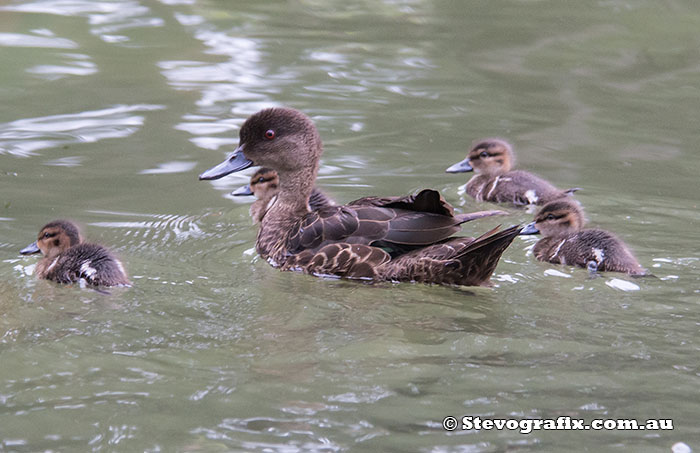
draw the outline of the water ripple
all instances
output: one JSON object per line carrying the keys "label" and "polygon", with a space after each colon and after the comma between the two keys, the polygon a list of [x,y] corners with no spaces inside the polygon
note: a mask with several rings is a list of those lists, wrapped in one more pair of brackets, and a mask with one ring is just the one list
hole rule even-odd
{"label": "water ripple", "polygon": [[38,150],[78,143],[95,142],[104,139],[125,137],[135,133],[143,124],[145,117],[131,113],[158,110],[165,107],[160,105],[139,104],[135,105],[119,105],[105,109],[67,114],[53,115],[42,117],[20,119],[8,123],[0,124],[0,154],[8,154],[20,157],[34,156]]}
{"label": "water ripple", "polygon": [[166,25],[162,18],[147,16],[151,10],[137,1],[122,1],[118,2],[78,0],[38,0],[33,2],[26,2],[0,7],[1,10],[30,13],[50,14],[73,17],[86,17],[92,27],[90,32],[100,37],[103,41],[113,43],[125,42],[131,39],[125,36],[109,34],[131,28],[144,27],[158,27]]}
{"label": "water ripple", "polygon": [[172,239],[177,243],[182,243],[190,239],[204,237],[205,233],[200,227],[200,217],[170,214],[143,214],[106,211],[88,211],[97,214],[103,214],[120,217],[131,217],[125,221],[113,221],[91,222],[90,225],[99,227],[125,229],[124,236],[128,238],[129,242],[137,244],[137,249],[152,243],[161,244]]}

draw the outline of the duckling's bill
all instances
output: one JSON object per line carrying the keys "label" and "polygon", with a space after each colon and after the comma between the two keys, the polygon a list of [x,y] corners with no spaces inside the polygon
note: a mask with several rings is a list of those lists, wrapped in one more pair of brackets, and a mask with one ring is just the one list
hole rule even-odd
{"label": "duckling's bill", "polygon": [[28,255],[37,253],[41,252],[36,242],[33,243],[20,250],[20,254],[24,255]]}
{"label": "duckling's bill", "polygon": [[199,175],[199,180],[213,180],[221,178],[231,173],[239,171],[252,166],[254,163],[250,160],[246,158],[243,152],[243,144],[236,149],[232,155],[223,162],[205,171]]}
{"label": "duckling's bill", "polygon": [[528,224],[520,231],[519,235],[527,235],[540,234],[540,232],[535,225],[535,222],[532,222]]}
{"label": "duckling's bill", "polygon": [[469,172],[473,171],[473,167],[469,164],[469,158],[467,158],[455,164],[454,164],[446,169],[446,173],[456,173]]}
{"label": "duckling's bill", "polygon": [[247,185],[240,187],[234,191],[230,192],[232,196],[250,196],[254,195],[254,194],[249,183]]}

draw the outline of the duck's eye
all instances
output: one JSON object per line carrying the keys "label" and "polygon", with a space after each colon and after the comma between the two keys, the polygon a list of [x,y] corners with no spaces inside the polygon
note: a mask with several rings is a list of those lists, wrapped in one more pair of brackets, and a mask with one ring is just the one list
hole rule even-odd
{"label": "duck's eye", "polygon": [[266,181],[265,180],[264,177],[260,177],[256,182],[258,183],[262,183]]}
{"label": "duck's eye", "polygon": [[549,214],[546,216],[546,220],[555,220],[555,216],[553,214]]}
{"label": "duck's eye", "polygon": [[269,140],[271,140],[275,138],[275,131],[271,129],[265,132],[265,138]]}
{"label": "duck's eye", "polygon": [[490,157],[489,156],[489,155],[486,151],[482,151],[479,156],[482,158]]}

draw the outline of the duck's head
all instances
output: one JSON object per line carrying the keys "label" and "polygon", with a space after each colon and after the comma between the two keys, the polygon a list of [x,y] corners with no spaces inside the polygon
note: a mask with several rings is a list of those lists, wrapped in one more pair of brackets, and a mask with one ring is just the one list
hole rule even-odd
{"label": "duck's head", "polygon": [[510,171],[514,162],[514,156],[511,145],[502,139],[492,138],[475,141],[465,159],[447,168],[445,172],[452,173],[457,173],[474,171],[489,176],[496,176]]}
{"label": "duck's head", "polygon": [[541,233],[545,237],[550,237],[565,236],[576,232],[583,228],[585,222],[582,209],[576,201],[568,197],[564,197],[545,204],[537,213],[533,222],[525,226],[521,232],[520,235]]}
{"label": "duck's head", "polygon": [[253,174],[248,185],[243,186],[231,193],[234,196],[246,196],[253,195],[259,199],[269,199],[277,193],[279,186],[279,178],[276,171],[266,167],[262,167]]}
{"label": "duck's head", "polygon": [[55,220],[45,225],[39,232],[37,241],[22,249],[19,253],[27,255],[41,252],[44,256],[53,257],[73,246],[81,243],[81,238],[79,230],[77,226],[71,222],[66,220]]}
{"label": "duck's head", "polygon": [[297,110],[289,108],[268,108],[260,111],[248,118],[241,127],[239,145],[232,155],[222,163],[200,174],[199,180],[217,179],[234,172],[242,170],[253,165],[258,165],[274,169],[281,174],[288,174],[310,169],[316,171],[322,150],[321,139],[315,126],[309,117]]}

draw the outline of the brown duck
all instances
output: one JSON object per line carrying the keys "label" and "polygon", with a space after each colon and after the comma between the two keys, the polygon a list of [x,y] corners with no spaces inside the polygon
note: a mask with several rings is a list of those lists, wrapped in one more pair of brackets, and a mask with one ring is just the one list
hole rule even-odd
{"label": "brown duck", "polygon": [[120,261],[101,245],[83,242],[79,231],[75,224],[66,220],[55,220],[45,225],[39,233],[37,241],[22,249],[19,253],[27,255],[41,252],[45,256],[36,264],[35,273],[39,278],[54,281],[58,283],[70,283],[84,281],[89,285],[98,286],[130,285],[123,266]]}
{"label": "brown duck", "polygon": [[504,140],[493,138],[476,141],[464,160],[447,168],[446,173],[457,173],[475,171],[476,175],[470,179],[466,186],[466,192],[478,201],[485,201],[503,203],[513,203],[517,205],[526,205],[530,204],[541,205],[555,199],[561,198],[576,192],[576,188],[563,191],[556,188],[548,182],[528,172],[519,170],[511,170],[514,160],[514,155],[511,145]]}
{"label": "brown duck", "polygon": [[[279,190],[279,178],[276,171],[268,168],[262,167],[255,172],[251,178],[249,184],[241,187],[231,193],[234,196],[248,196],[253,195],[257,198],[250,208],[250,214],[255,224],[260,223],[266,212],[268,207],[276,196]],[[309,210],[316,211],[325,207],[335,206],[335,202],[317,188],[315,186],[309,198]]]}
{"label": "brown duck", "polygon": [[468,285],[486,285],[502,253],[521,229],[516,226],[497,232],[497,227],[478,238],[452,237],[463,222],[501,212],[494,211],[457,215],[436,191],[427,189],[406,197],[368,197],[343,206],[326,207],[312,213],[309,208],[309,198],[312,193],[322,151],[321,139],[313,122],[301,112],[286,108],[272,108],[260,111],[246,120],[240,131],[240,144],[231,157],[200,175],[200,179],[215,179],[254,165],[261,165],[276,170],[280,181],[278,194],[262,219],[256,243],[257,252],[273,265],[285,270],[299,270],[312,274],[364,279]]}
{"label": "brown duck", "polygon": [[543,238],[536,243],[533,250],[535,257],[539,260],[559,264],[568,264],[587,268],[591,271],[608,271],[623,272],[634,275],[644,275],[646,272],[641,266],[625,244],[617,237],[611,233],[598,229],[583,229],[584,218],[580,205],[570,198],[562,198],[548,203],[536,214],[534,222],[530,223],[522,230],[521,234],[542,234]]}

